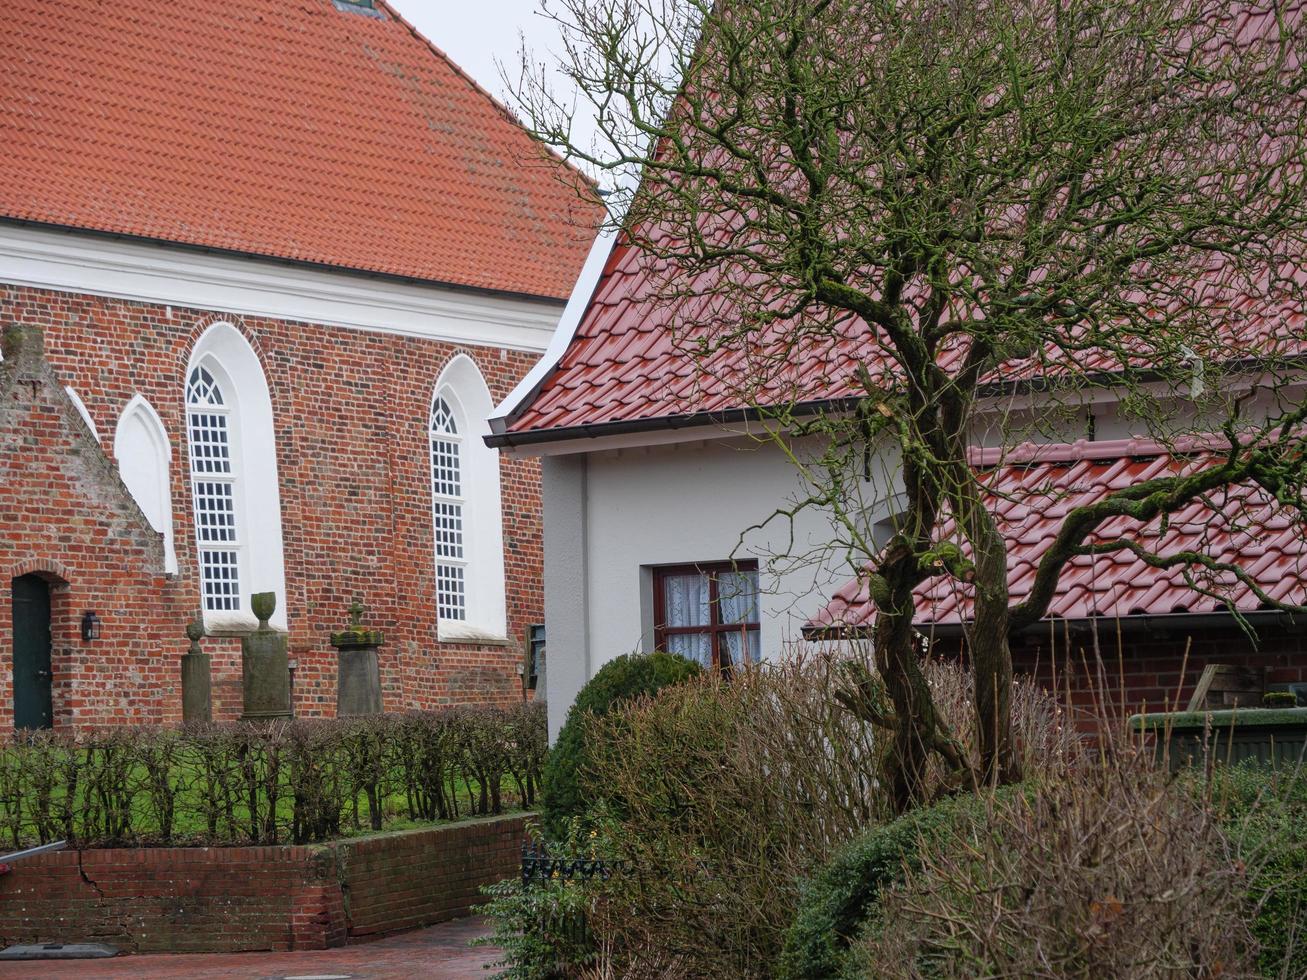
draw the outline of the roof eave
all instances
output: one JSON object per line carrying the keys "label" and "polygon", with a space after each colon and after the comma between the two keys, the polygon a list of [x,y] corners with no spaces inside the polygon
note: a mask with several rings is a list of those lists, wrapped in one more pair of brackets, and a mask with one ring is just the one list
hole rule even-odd
{"label": "roof eave", "polygon": [[[1031,637],[1052,628],[1063,628],[1075,633],[1086,633],[1106,628],[1134,632],[1174,633],[1178,630],[1192,630],[1213,627],[1229,627],[1236,624],[1231,612],[1206,612],[1202,613],[1139,614],[1121,616],[1095,616],[1067,619],[1056,617],[1046,618],[1013,633],[1013,637]],[[805,640],[815,642],[870,638],[871,624],[855,626],[806,626],[801,630]],[[1302,627],[1305,617],[1284,610],[1251,610],[1239,614],[1254,628],[1274,627],[1287,628]],[[914,631],[929,638],[951,639],[964,637],[971,623],[967,622],[927,623],[914,624]]]}
{"label": "roof eave", "polygon": [[[509,427],[527,410],[556,370],[555,366],[534,383],[530,391],[516,401],[514,411],[490,419],[491,435],[485,437],[486,444],[494,448],[516,447],[661,430],[672,430],[698,425],[717,424],[759,420],[767,416],[767,410],[754,408],[714,413],[696,413],[552,428],[511,431]],[[994,398],[1056,390],[1058,386],[1054,378],[1040,377],[982,385],[976,395],[980,398]],[[1099,372],[1080,379],[1105,388],[1127,376],[1139,384],[1159,380],[1162,373],[1153,371]],[[826,408],[852,407],[858,402],[857,395],[834,399],[820,399],[802,403],[791,412],[798,415],[802,408],[811,406],[810,411]],[[1244,371],[1266,366],[1268,358],[1250,357],[1229,364]],[[1307,354],[1282,358],[1284,365],[1307,365]]]}
{"label": "roof eave", "polygon": [[486,287],[429,278],[283,256],[272,253],[218,247],[183,241],[38,220],[0,214],[0,224],[43,229],[77,235],[178,249],[194,253],[216,255],[336,273],[408,285],[432,286],[466,294],[500,299],[538,303],[561,307],[567,302],[565,297]]}
{"label": "roof eave", "polygon": [[[518,432],[506,430],[507,421],[503,418],[491,419],[492,433],[484,437],[486,444],[493,448],[515,447],[661,431],[676,430],[713,425],[733,425],[762,421],[772,417],[771,410],[764,408],[745,408],[714,412],[693,413],[545,429],[535,429]],[[830,409],[840,410],[851,407],[856,403],[856,398],[815,400],[786,407],[789,415],[807,415]]]}

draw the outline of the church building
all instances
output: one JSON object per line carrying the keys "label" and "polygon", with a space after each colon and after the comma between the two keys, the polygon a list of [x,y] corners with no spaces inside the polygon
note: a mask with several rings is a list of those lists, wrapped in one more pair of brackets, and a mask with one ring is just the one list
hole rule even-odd
{"label": "church building", "polygon": [[288,632],[295,714],[333,715],[337,659],[328,639],[359,599],[367,626],[385,631],[380,677],[387,711],[524,698],[523,647],[530,628],[543,620],[539,463],[486,447],[487,417],[545,350],[587,251],[601,211],[589,183],[536,145],[508,112],[382,0],[169,0],[49,0],[8,9],[0,54],[0,728],[178,722],[186,623],[202,618],[213,663],[214,718],[233,719],[241,712],[239,636],[253,628],[252,593],[275,592],[273,626]]}

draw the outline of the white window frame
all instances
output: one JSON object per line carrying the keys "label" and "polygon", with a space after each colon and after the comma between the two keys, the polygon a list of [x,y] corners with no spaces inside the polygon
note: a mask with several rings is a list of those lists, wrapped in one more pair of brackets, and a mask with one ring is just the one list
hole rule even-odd
{"label": "white window frame", "polygon": [[[461,410],[453,391],[447,389],[435,395],[430,415],[429,440],[431,460],[437,615],[439,621],[464,624],[468,621],[468,510],[466,496],[467,459],[464,450],[464,434],[466,430],[466,414]],[[449,422],[438,422],[438,410],[442,405]],[[448,591],[446,586],[457,586],[457,591]]]}
{"label": "white window frame", "polygon": [[[186,417],[192,496],[192,510],[196,533],[202,609],[206,617],[228,618],[247,610],[248,599],[243,595],[248,565],[243,535],[244,511],[241,459],[236,444],[239,418],[235,408],[235,384],[214,358],[204,358],[190,369],[186,387]],[[208,538],[205,531],[214,529],[214,518],[222,512],[218,504],[225,500],[230,514],[230,537]],[[220,571],[233,566],[234,592],[231,596],[210,596],[210,584],[224,585]],[[191,399],[192,384],[197,375],[206,380],[218,397],[217,401]],[[199,430],[221,433],[222,440],[195,440]],[[199,453],[201,449],[211,450],[220,446],[225,452],[225,460],[218,460],[209,453]],[[201,493],[203,486],[227,488],[225,494]],[[205,556],[226,556],[225,561],[208,561]],[[222,602],[217,606],[210,605],[211,601]]]}
{"label": "white window frame", "polygon": [[[187,443],[186,459],[191,483],[192,519],[196,521],[194,540],[198,549],[204,547],[194,509],[196,475],[192,459],[190,409],[185,392],[194,368],[204,366],[220,385],[227,407],[228,430],[233,474],[233,498],[237,533],[236,552],[240,598],[238,610],[206,610],[203,593],[199,595],[206,628],[215,633],[245,633],[258,625],[249,605],[252,593],[273,592],[278,600],[271,624],[282,631],[288,627],[280,498],[274,419],[270,394],[259,357],[243,334],[230,322],[219,320],[210,325],[195,342],[181,383]],[[200,561],[198,550],[195,557],[197,572]]]}
{"label": "white window frame", "polygon": [[[483,437],[489,433],[488,418],[494,406],[489,390],[472,357],[459,353],[444,367],[433,390],[427,417],[427,464],[431,475],[433,563],[433,608],[437,614],[437,636],[440,641],[507,642],[501,489],[499,451],[486,446]],[[440,618],[438,595],[441,565],[456,566],[449,556],[439,553],[437,506],[457,503],[461,508],[464,596],[463,619]],[[434,454],[436,438],[453,441],[449,435],[433,431],[434,411],[441,399],[450,407],[457,431],[460,478],[459,496],[442,493],[437,485]]]}

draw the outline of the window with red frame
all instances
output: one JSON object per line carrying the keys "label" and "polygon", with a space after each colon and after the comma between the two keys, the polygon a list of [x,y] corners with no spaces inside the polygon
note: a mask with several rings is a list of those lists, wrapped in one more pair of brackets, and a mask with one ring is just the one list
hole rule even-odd
{"label": "window with red frame", "polygon": [[724,671],[742,663],[757,662],[760,654],[758,584],[757,562],[722,563],[654,568],[655,641],[657,648]]}

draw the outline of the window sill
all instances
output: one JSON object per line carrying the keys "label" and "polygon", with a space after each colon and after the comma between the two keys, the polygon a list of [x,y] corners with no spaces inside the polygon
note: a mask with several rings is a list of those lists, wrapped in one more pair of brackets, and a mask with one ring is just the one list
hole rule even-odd
{"label": "window sill", "polygon": [[[203,619],[206,636],[219,637],[242,637],[256,631],[258,627],[258,621],[252,614],[239,612],[219,613],[205,612]],[[285,633],[289,632],[285,626],[274,623],[271,626],[274,631]]]}
{"label": "window sill", "polygon": [[462,643],[505,647],[513,645],[514,641],[503,634],[485,630],[465,624],[442,621],[437,625],[437,640],[442,643]]}

